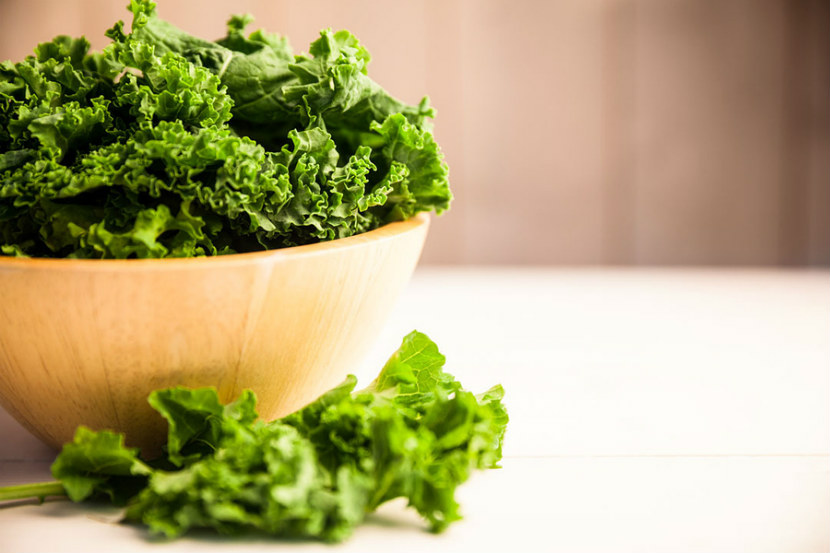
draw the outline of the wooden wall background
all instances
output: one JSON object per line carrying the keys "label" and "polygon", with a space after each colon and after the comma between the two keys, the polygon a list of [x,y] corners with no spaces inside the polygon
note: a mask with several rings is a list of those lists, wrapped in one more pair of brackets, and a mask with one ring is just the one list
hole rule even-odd
{"label": "wooden wall background", "polygon": [[[423,260],[436,263],[830,265],[830,2],[815,0],[431,0],[310,0],[302,2],[279,0],[159,0],[159,12],[183,28],[210,39],[220,36],[229,13],[250,12],[257,16],[256,25],[287,35],[297,50],[305,50],[320,28],[349,28],[364,42],[374,57],[369,74],[403,100],[414,102],[427,93],[439,111],[436,132],[450,166],[456,199],[452,211],[435,222]],[[0,0],[0,59],[20,59],[37,43],[58,34],[85,34],[97,48],[107,43],[102,33],[115,19],[127,17],[123,0]]]}

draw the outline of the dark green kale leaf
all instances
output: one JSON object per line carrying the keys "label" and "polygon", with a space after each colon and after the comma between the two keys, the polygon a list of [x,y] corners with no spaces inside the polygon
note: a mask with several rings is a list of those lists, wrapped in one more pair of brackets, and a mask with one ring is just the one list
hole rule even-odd
{"label": "dark green kale leaf", "polygon": [[106,33],[114,41],[102,51],[90,54],[88,41],[61,36],[36,48],[35,54],[18,63],[0,63],[0,255],[89,258],[186,257],[278,248],[346,237],[425,211],[443,212],[449,205],[448,170],[426,120],[434,115],[425,100],[415,107],[397,101],[367,76],[368,53],[351,33],[324,31],[310,47],[310,56],[294,56],[285,38],[259,31],[244,34],[251,17],[231,17],[227,36],[214,43],[192,36],[158,17],[153,1],[132,0],[133,23],[129,33],[121,21]]}

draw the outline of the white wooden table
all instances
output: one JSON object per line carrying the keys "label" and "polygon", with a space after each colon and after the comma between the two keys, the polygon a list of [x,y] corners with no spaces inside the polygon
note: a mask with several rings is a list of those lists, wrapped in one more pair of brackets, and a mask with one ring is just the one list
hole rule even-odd
{"label": "white wooden table", "polygon": [[[551,551],[679,552],[683,551],[820,552],[830,551],[830,271],[471,269],[420,269],[358,376],[368,383],[405,333],[416,328],[432,336],[448,358],[447,369],[473,390],[480,391],[496,382],[504,383],[510,416],[503,469],[479,474],[460,489],[459,498],[466,518],[441,535],[428,534],[420,520],[400,503],[387,504],[345,543],[334,547],[316,543],[282,542],[259,537],[225,539],[204,533],[160,546],[138,527],[111,523],[113,511],[60,501],[0,508],[0,551],[6,553],[38,552],[229,551],[291,550],[360,552]],[[46,479],[53,455],[0,410],[0,485]]]}

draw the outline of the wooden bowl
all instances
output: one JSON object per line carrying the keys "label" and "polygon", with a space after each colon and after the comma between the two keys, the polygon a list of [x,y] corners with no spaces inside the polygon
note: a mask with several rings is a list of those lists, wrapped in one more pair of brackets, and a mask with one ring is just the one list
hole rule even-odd
{"label": "wooden bowl", "polygon": [[150,391],[177,385],[192,387],[214,386],[225,403],[247,388],[256,392],[260,417],[270,420],[295,411],[341,381],[354,368],[374,340],[417,263],[429,225],[429,216],[422,214],[407,221],[393,223],[367,233],[329,242],[269,251],[205,258],[149,260],[92,260],[0,258],[0,404],[31,432],[55,448],[72,439],[77,425],[125,432],[127,443],[152,453],[166,440],[165,422],[146,402]]}

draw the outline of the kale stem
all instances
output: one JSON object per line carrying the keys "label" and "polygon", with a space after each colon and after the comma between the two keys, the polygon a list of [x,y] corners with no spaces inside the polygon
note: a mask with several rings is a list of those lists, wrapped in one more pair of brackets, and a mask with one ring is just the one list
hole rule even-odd
{"label": "kale stem", "polygon": [[18,485],[4,487],[0,487],[0,501],[12,500],[30,498],[38,498],[41,500],[47,496],[62,495],[66,495],[63,485],[58,481]]}

